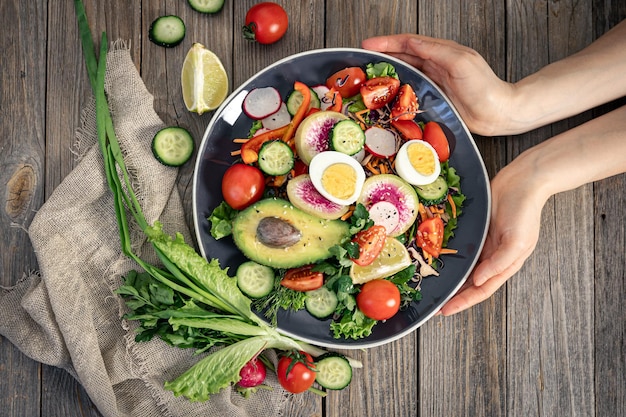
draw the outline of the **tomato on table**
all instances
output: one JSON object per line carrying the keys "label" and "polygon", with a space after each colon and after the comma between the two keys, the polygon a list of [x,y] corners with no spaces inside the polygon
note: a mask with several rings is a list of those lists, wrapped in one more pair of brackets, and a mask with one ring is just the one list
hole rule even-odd
{"label": "tomato on table", "polygon": [[286,390],[292,393],[301,393],[307,390],[312,386],[316,376],[315,369],[315,365],[311,356],[307,353],[300,351],[293,351],[282,356],[279,360],[276,371],[280,385]]}
{"label": "tomato on table", "polygon": [[222,179],[222,193],[225,201],[234,209],[241,210],[258,201],[262,196],[265,189],[265,178],[262,172],[257,168],[253,166],[241,163],[236,163],[227,169]]}
{"label": "tomato on table", "polygon": [[448,140],[442,128],[437,122],[433,121],[429,121],[424,125],[423,136],[423,140],[427,142],[433,146],[439,157],[440,162],[444,162],[448,160],[450,155],[450,149]]}
{"label": "tomato on table", "polygon": [[398,91],[395,101],[392,107],[391,115],[394,120],[413,120],[415,117],[419,107],[417,97],[411,85],[407,84],[403,84]]}
{"label": "tomato on table", "polygon": [[254,5],[247,12],[243,29],[243,35],[245,39],[257,42],[263,44],[270,44],[279,40],[286,32],[288,28],[288,16],[285,10],[278,4],[271,2],[263,2]]}
{"label": "tomato on table", "polygon": [[400,86],[400,82],[397,78],[389,76],[383,76],[370,79],[366,81],[361,85],[360,90],[364,104],[368,109],[373,110],[381,108],[393,100],[397,94]]}
{"label": "tomato on table", "polygon": [[416,238],[417,245],[425,251],[434,257],[438,257],[441,251],[444,237],[444,225],[442,219],[439,217],[433,217],[422,221],[418,227]]}
{"label": "tomato on table", "polygon": [[326,79],[326,86],[330,89],[334,89],[338,91],[341,97],[348,98],[353,96],[359,93],[361,84],[368,79],[364,71],[359,67],[348,67],[338,71]]}
{"label": "tomato on table", "polygon": [[312,270],[313,264],[287,270],[280,283],[284,287],[297,291],[311,291],[322,287],[324,280],[324,276],[322,272]]}
{"label": "tomato on table", "polygon": [[351,260],[361,266],[366,266],[371,264],[382,251],[386,238],[386,230],[384,226],[380,225],[374,225],[367,229],[359,231],[352,240],[359,245],[359,257]]}
{"label": "tomato on table", "polygon": [[400,134],[403,139],[407,140],[418,139],[422,139],[423,135],[422,129],[420,127],[415,121],[411,120],[392,120],[391,124]]}
{"label": "tomato on table", "polygon": [[363,285],[359,293],[356,297],[357,306],[365,316],[375,320],[386,320],[392,317],[399,311],[401,299],[398,287],[390,281],[385,279],[378,279],[367,282]]}

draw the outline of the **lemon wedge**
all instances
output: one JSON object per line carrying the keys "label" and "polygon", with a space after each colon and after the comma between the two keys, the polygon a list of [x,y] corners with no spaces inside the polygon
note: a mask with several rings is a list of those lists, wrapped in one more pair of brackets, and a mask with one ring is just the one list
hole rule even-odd
{"label": "lemon wedge", "polygon": [[350,269],[350,276],[354,284],[361,284],[375,279],[386,278],[408,267],[412,262],[407,249],[400,241],[392,237],[388,237],[381,252],[371,264],[366,266],[360,266],[354,263]]}
{"label": "lemon wedge", "polygon": [[194,43],[188,52],[183,62],[181,74],[181,80],[183,99],[187,110],[201,114],[216,109],[225,99],[228,93],[229,84],[228,77],[221,61],[215,54],[200,43]]}

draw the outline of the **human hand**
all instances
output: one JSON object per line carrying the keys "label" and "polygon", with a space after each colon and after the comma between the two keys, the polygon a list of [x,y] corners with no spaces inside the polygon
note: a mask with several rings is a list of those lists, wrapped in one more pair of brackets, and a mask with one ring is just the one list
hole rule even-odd
{"label": "human hand", "polygon": [[519,270],[535,248],[539,236],[541,212],[548,196],[529,175],[527,158],[523,155],[500,171],[492,181],[491,185],[492,197],[492,206],[490,226],[479,262],[462,288],[441,308],[440,313],[446,316],[457,313],[483,301],[492,295],[511,277]]}
{"label": "human hand", "polygon": [[370,38],[362,41],[362,48],[387,53],[405,61],[420,70],[436,83],[452,101],[470,130],[478,134],[491,136],[508,133],[508,126],[513,109],[513,96],[515,89],[512,84],[502,81],[493,71],[485,60],[476,51],[452,41],[437,39],[411,34],[403,34]]}

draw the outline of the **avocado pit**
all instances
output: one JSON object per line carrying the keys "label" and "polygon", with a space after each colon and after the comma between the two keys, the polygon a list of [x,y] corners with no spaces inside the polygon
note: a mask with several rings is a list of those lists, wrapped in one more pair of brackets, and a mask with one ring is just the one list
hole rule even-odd
{"label": "avocado pit", "polygon": [[256,235],[259,242],[266,246],[273,248],[286,248],[294,245],[299,242],[302,236],[302,232],[288,222],[278,217],[273,216],[271,217],[265,217],[259,221],[256,231]]}

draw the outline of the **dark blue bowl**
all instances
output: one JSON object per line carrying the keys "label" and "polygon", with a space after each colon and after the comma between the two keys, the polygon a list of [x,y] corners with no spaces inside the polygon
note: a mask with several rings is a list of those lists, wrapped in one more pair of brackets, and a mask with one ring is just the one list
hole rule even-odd
{"label": "dark blue bowl", "polygon": [[268,67],[251,78],[233,92],[217,110],[207,128],[199,148],[193,183],[193,202],[195,230],[202,255],[208,258],[218,258],[222,267],[235,271],[244,258],[229,237],[217,241],[210,235],[210,225],[207,218],[213,209],[222,202],[221,177],[234,160],[230,153],[240,147],[231,140],[236,137],[246,137],[252,122],[242,111],[242,103],[247,92],[256,87],[274,86],[284,98],[293,88],[294,80],[313,86],[324,83],[329,74],[349,66],[359,66],[384,61],[394,65],[401,81],[412,85],[418,97],[423,113],[418,116],[419,120],[434,120],[444,125],[451,149],[450,163],[461,177],[462,192],[467,196],[454,236],[448,245],[458,250],[458,254],[444,256],[445,264],[438,277],[427,277],[422,281],[421,288],[423,298],[385,322],[377,324],[369,337],[358,340],[334,338],[329,327],[330,320],[322,321],[314,318],[305,311],[295,312],[280,311],[278,318],[278,329],[283,333],[320,346],[344,349],[372,347],[393,341],[415,330],[436,313],[445,302],[453,296],[466,280],[477,261],[487,233],[491,203],[489,181],[482,158],[470,133],[453,106],[441,90],[422,73],[404,62],[387,55],[359,49],[335,48],[303,52],[283,59]]}

